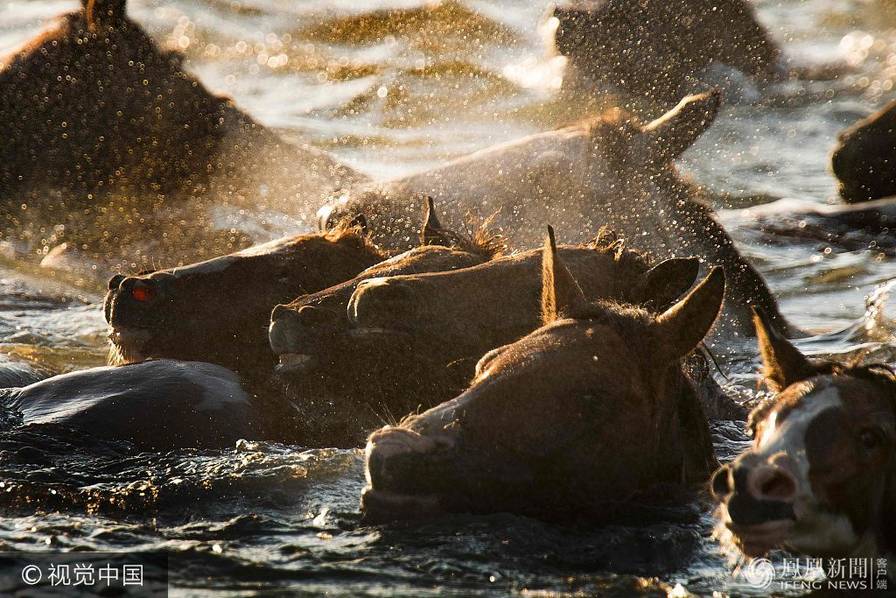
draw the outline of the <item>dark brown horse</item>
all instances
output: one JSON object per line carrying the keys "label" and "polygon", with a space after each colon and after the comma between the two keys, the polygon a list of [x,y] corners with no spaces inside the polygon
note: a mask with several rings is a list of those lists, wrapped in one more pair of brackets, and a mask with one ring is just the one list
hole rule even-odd
{"label": "dark brown horse", "polygon": [[706,420],[681,369],[681,359],[697,346],[717,318],[724,294],[724,275],[717,268],[684,299],[657,316],[639,308],[610,303],[589,303],[551,244],[544,249],[542,314],[544,326],[522,339],[486,355],[476,368],[476,377],[467,391],[452,400],[371,434],[366,450],[367,486],[362,497],[362,509],[367,519],[378,520],[422,516],[444,511],[491,512],[504,511],[552,519],[610,520],[629,501],[659,485],[681,486],[705,481],[715,464]]}
{"label": "dark brown horse", "polygon": [[778,394],[752,412],[749,422],[754,438],[753,447],[714,474],[712,489],[719,502],[721,536],[730,538],[745,555],[758,556],[778,547],[818,557],[870,557],[887,555],[896,548],[896,375],[886,366],[854,366],[809,360],[778,332],[764,314],[756,314],[756,326],[766,382]]}
{"label": "dark brown horse", "polygon": [[133,276],[117,275],[111,278],[104,306],[105,316],[110,328],[113,363],[140,361],[147,358],[167,358],[210,362],[226,366],[252,380],[267,379],[276,360],[267,343],[267,327],[271,310],[276,305],[302,294],[318,290],[351,278],[364,269],[388,257],[369,242],[359,228],[347,228],[329,232],[298,235],[196,264]]}
{"label": "dark brown horse", "polygon": [[[473,365],[487,351],[514,341],[539,326],[538,311],[541,290],[538,277],[542,260],[542,250],[532,250],[459,271],[379,278],[361,282],[348,305],[354,338],[374,337],[380,347],[406,343],[409,336],[417,340],[416,352],[426,356],[430,363],[458,369],[458,385],[464,385],[473,376]],[[560,247],[560,255],[588,298],[608,299],[641,306],[655,311],[663,309],[680,297],[696,279],[699,266],[697,259],[677,258],[664,261],[649,269],[648,257],[624,247],[612,234],[603,234],[589,245]],[[459,387],[445,389],[449,396],[439,395],[440,403],[463,389]]]}
{"label": "dark brown horse", "polygon": [[208,232],[215,227],[204,207],[191,200],[202,198],[243,207],[269,206],[300,215],[309,206],[317,206],[327,193],[365,178],[320,150],[286,143],[225,98],[213,94],[183,68],[181,54],[162,51],[140,26],[128,17],[124,0],[83,0],[82,9],[60,17],[46,30],[0,62],[0,179],[3,226],[26,240],[27,226],[66,225],[64,233],[57,231],[57,241],[70,240],[79,248],[86,243],[90,253],[115,254],[124,240],[132,249],[119,252],[134,261],[133,244],[166,240],[163,250],[178,250],[183,257],[204,254],[207,245],[216,241],[215,251],[223,253],[219,237]]}
{"label": "dark brown horse", "polygon": [[733,67],[760,81],[766,81],[773,77],[781,66],[779,49],[759,22],[748,0],[650,0],[635,2],[624,0],[600,0],[596,2],[574,2],[561,4],[554,11],[556,49],[569,60],[564,84],[588,88],[588,84],[599,84],[603,89],[625,92],[633,97],[667,105],[685,94],[700,90],[700,81],[705,69],[713,64]]}

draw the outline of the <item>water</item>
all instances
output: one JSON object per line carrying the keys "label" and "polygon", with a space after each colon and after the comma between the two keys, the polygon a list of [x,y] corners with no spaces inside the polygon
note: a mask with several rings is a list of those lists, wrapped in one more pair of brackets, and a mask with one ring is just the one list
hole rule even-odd
{"label": "water", "polygon": [[[82,436],[40,430],[0,432],[0,550],[171,551],[173,589],[182,594],[285,588],[309,595],[543,595],[665,593],[679,584],[695,593],[751,591],[732,576],[720,548],[710,537],[712,521],[701,502],[656,515],[665,522],[597,528],[556,526],[513,516],[454,517],[424,525],[363,526],[356,506],[364,475],[360,451],[314,450],[259,443],[241,443],[230,450],[149,454]],[[600,99],[567,98],[557,93],[564,60],[546,54],[538,24],[547,2],[379,0],[242,1],[130,0],[131,13],[160,42],[185,51],[189,67],[213,90],[231,95],[256,118],[288,135],[327,149],[377,178],[412,172],[488,145],[568,123],[601,108]],[[756,230],[745,206],[776,200],[834,203],[835,187],[826,162],[838,131],[892,97],[896,66],[889,58],[896,41],[896,11],[884,0],[764,0],[757,3],[761,17],[795,64],[819,68],[836,61],[847,66],[836,81],[792,82],[775,87],[759,104],[727,106],[714,126],[683,159],[683,168],[716,192],[721,217],[780,298],[783,311],[796,324],[819,335],[799,343],[808,353],[851,355],[867,350],[875,360],[895,361],[891,310],[881,298],[866,314],[865,298],[896,275],[890,253],[814,242],[774,239]],[[0,259],[0,343],[9,358],[60,371],[103,363],[104,328],[95,293],[44,276],[28,263]],[[0,7],[0,51],[27,39],[49,18],[79,3],[66,0],[6,0]],[[745,398],[755,393],[755,347],[735,346],[722,362],[732,391]],[[739,423],[717,422],[713,428],[720,458],[731,458],[746,442]]]}

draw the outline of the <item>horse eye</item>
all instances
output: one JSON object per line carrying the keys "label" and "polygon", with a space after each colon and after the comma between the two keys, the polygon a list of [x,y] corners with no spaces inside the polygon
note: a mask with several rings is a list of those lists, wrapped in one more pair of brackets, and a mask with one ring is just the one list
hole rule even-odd
{"label": "horse eye", "polygon": [[881,438],[877,431],[872,429],[868,429],[861,432],[859,439],[863,447],[867,450],[873,450],[879,447],[881,443]]}
{"label": "horse eye", "polygon": [[148,287],[142,286],[136,286],[132,289],[131,294],[134,299],[139,302],[147,302],[153,299],[154,293],[152,289]]}

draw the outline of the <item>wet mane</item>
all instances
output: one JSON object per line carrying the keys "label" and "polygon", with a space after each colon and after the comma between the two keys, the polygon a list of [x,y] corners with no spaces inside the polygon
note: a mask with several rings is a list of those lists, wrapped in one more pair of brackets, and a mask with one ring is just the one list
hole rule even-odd
{"label": "wet mane", "polygon": [[496,215],[492,215],[478,222],[471,216],[467,216],[467,231],[458,232],[454,231],[441,231],[450,234],[453,244],[457,249],[491,260],[504,255],[507,250],[507,241],[504,236],[490,228]]}
{"label": "wet mane", "polygon": [[570,310],[564,318],[579,321],[585,321],[613,328],[626,338],[635,339],[641,338],[645,329],[653,323],[655,316],[642,307],[611,300],[597,300]]}
{"label": "wet mane", "polygon": [[648,252],[626,247],[626,240],[606,226],[601,226],[594,238],[587,242],[584,246],[605,253],[612,253],[616,263],[625,270],[636,267],[646,270],[654,264],[654,257]]}

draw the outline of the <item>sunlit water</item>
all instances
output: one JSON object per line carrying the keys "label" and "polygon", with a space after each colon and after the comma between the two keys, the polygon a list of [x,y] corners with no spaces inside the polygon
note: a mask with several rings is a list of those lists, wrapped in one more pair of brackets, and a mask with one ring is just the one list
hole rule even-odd
{"label": "sunlit water", "polygon": [[[40,429],[0,434],[0,509],[0,550],[171,551],[173,588],[185,592],[287,588],[294,592],[358,595],[484,595],[597,592],[663,591],[678,584],[695,593],[751,591],[734,577],[711,533],[709,509],[700,502],[644,519],[659,522],[601,528],[556,526],[514,516],[456,517],[424,525],[363,526],[357,508],[363,477],[361,452],[242,443],[226,451],[141,454],[124,445],[99,444],[85,436]],[[424,2],[417,0],[325,1],[131,0],[131,14],[161,42],[186,52],[189,67],[212,89],[229,94],[263,123],[332,151],[377,178],[411,172],[487,145],[565,124],[600,108],[600,103],[559,96],[564,61],[547,54],[538,25],[547,3],[491,0]],[[896,14],[891,3],[857,0],[759,1],[760,15],[794,63],[813,67],[839,62],[850,67],[838,80],[781,84],[755,105],[730,106],[683,160],[685,170],[720,194],[720,215],[779,296],[786,316],[819,336],[800,342],[808,353],[854,355],[866,350],[875,361],[895,361],[890,312],[880,296],[866,315],[866,297],[896,276],[892,258],[874,248],[848,251],[834,244],[774,240],[750,227],[746,206],[781,199],[835,203],[827,159],[838,131],[893,96],[896,63],[888,59],[896,42]],[[101,363],[105,354],[103,324],[96,297],[45,278],[25,263],[0,264],[0,339],[9,357],[59,371]],[[14,46],[38,30],[43,21],[78,4],[69,0],[8,0],[0,5],[0,50]],[[755,348],[741,345],[722,361],[728,383],[743,398],[755,389]],[[713,426],[720,458],[731,458],[746,441],[738,422],[718,422]],[[3,429],[14,427],[14,418],[4,414]]]}

